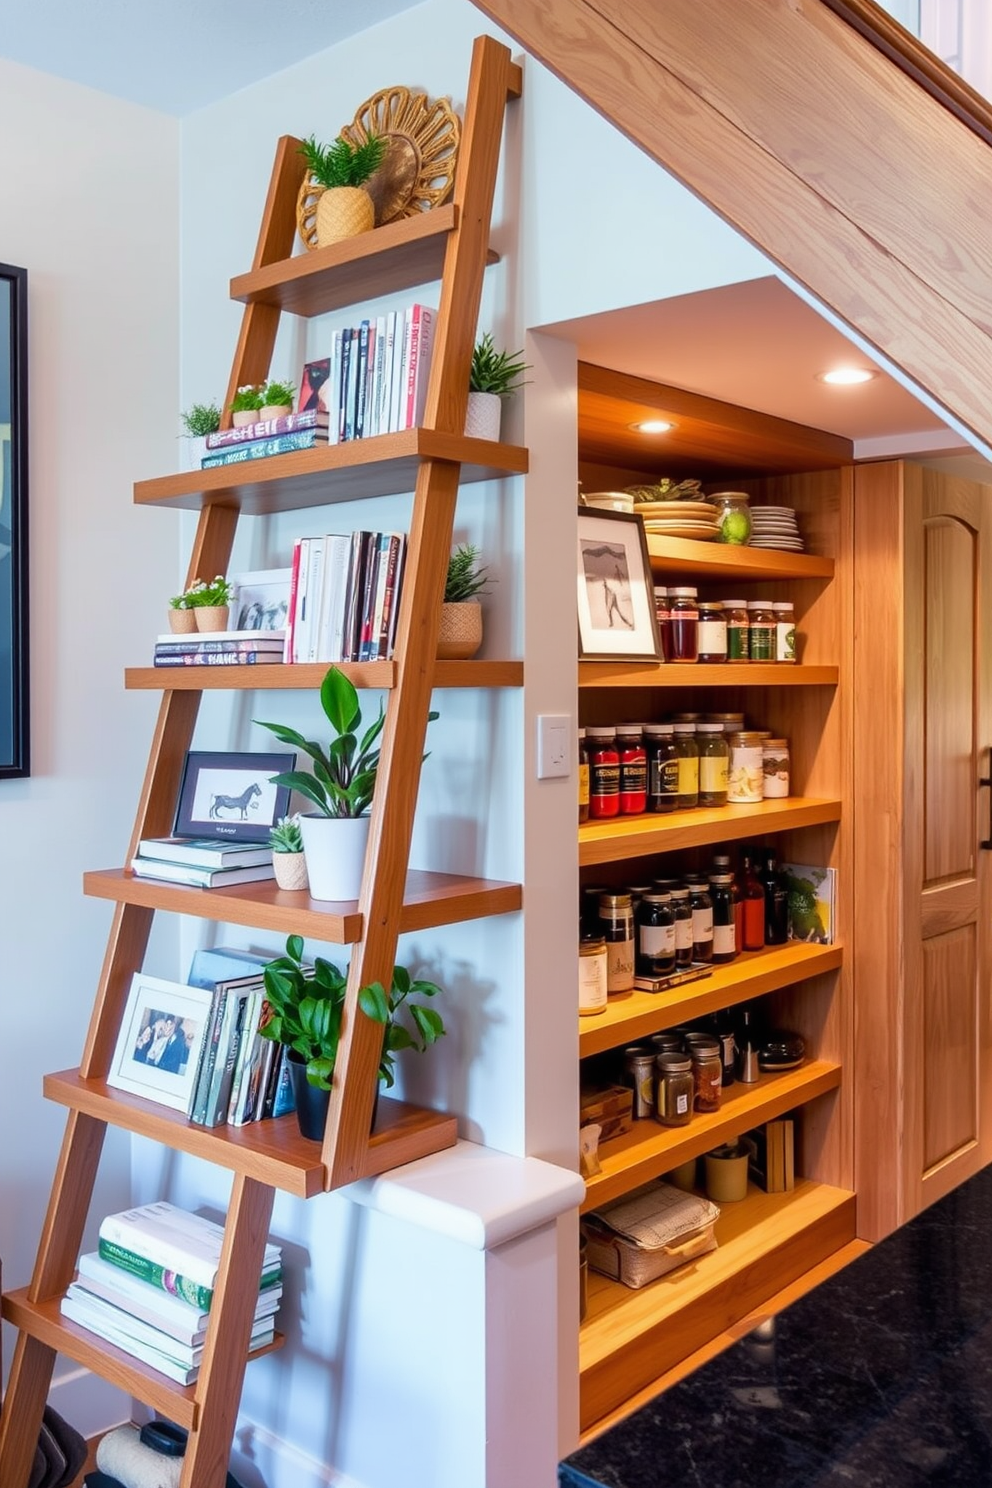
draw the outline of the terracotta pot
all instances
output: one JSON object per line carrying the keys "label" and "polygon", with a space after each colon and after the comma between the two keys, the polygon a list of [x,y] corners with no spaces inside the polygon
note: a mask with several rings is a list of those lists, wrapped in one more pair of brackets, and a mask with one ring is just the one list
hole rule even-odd
{"label": "terracotta pot", "polygon": [[181,634],[187,634],[196,631],[197,627],[195,610],[189,609],[176,609],[170,607],[168,612],[169,628],[172,633]]}
{"label": "terracotta pot", "polygon": [[260,420],[260,412],[256,409],[251,410],[241,410],[233,411],[231,417],[232,427],[239,428],[245,427]]}
{"label": "terracotta pot", "polygon": [[257,417],[258,421],[271,421],[284,416],[289,415],[292,411],[291,405],[266,405],[257,411]]}
{"label": "terracotta pot", "polygon": [[502,401],[497,394],[485,392],[469,391],[465,425],[465,436],[499,442],[502,405]]}
{"label": "terracotta pot", "polygon": [[366,232],[374,227],[374,206],[369,193],[360,187],[343,186],[324,190],[319,197],[316,208],[315,227],[318,246],[323,247]]}
{"label": "terracotta pot", "polygon": [[306,889],[308,885],[308,877],[305,852],[273,852],[272,860],[275,878],[278,886],[284,890],[297,891]]}
{"label": "terracotta pot", "polygon": [[369,815],[353,818],[330,818],[319,814],[309,813],[301,816],[300,822],[304,843],[311,898],[332,901],[352,901],[358,898],[363,874],[370,821]]}
{"label": "terracotta pot", "polygon": [[196,629],[201,632],[213,632],[226,630],[228,626],[229,614],[229,606],[200,606],[194,608],[191,613],[195,616]]}
{"label": "terracotta pot", "polygon": [[462,602],[447,602],[442,604],[436,654],[439,660],[460,660],[472,658],[481,647],[483,636],[482,609],[479,600],[469,600]]}

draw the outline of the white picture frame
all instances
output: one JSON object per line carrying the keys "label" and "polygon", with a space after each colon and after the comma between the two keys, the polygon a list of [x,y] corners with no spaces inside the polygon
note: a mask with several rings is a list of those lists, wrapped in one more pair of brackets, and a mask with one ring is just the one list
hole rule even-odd
{"label": "white picture frame", "polygon": [[133,976],[106,1084],[188,1115],[191,1104],[204,1041],[207,1036],[214,991],[176,983],[137,972]]}
{"label": "white picture frame", "polygon": [[291,568],[284,568],[251,572],[231,577],[236,591],[231,618],[231,630],[251,632],[284,632],[287,624],[291,582]]}
{"label": "white picture frame", "polygon": [[644,526],[638,515],[579,507],[577,542],[577,598],[580,659],[597,659],[661,661],[662,655],[655,611],[650,560]]}

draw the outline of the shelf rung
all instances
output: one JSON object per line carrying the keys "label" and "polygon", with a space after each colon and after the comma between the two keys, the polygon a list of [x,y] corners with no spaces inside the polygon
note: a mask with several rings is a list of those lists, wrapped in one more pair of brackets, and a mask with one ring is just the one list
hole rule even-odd
{"label": "shelf rung", "polygon": [[[318,690],[330,663],[288,665],[145,667],[128,668],[125,672],[125,687],[131,690],[179,691],[246,690]],[[515,688],[523,685],[523,662],[509,660],[437,662],[434,673],[434,685],[436,689]],[[341,664],[340,668],[359,689],[392,689],[396,684],[396,663],[384,661],[358,664]]]}

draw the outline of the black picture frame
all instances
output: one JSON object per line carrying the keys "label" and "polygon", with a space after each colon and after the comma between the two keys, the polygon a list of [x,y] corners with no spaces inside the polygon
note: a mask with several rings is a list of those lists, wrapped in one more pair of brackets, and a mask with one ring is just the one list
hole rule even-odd
{"label": "black picture frame", "polygon": [[643,522],[638,515],[579,506],[578,511],[577,550],[577,591],[579,658],[589,660],[661,661],[662,653],[655,609],[650,556]]}
{"label": "black picture frame", "polygon": [[255,753],[189,751],[186,757],[174,829],[174,835],[201,839],[215,837],[228,841],[267,843],[271,827],[288,814],[290,791],[288,787],[272,785],[271,776],[290,771],[295,767],[296,756],[293,752]]}
{"label": "black picture frame", "polygon": [[30,770],[28,551],[28,395],[27,270],[0,262],[0,779],[28,777]]}

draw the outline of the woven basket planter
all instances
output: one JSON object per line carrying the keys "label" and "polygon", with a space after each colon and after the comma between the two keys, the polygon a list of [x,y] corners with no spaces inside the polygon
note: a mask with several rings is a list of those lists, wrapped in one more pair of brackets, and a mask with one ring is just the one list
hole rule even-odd
{"label": "woven basket planter", "polygon": [[323,191],[317,202],[315,222],[315,229],[318,246],[323,247],[370,231],[374,225],[374,205],[367,191],[359,187],[335,187]]}
{"label": "woven basket planter", "polygon": [[206,632],[223,631],[227,629],[229,617],[229,606],[200,606],[194,608],[192,612],[196,620],[196,629],[200,632]]}
{"label": "woven basket planter", "polygon": [[170,608],[168,612],[169,627],[171,632],[177,634],[186,634],[196,631],[197,627],[195,610],[189,609],[176,609]]}
{"label": "woven basket planter", "polygon": [[477,653],[481,646],[483,638],[482,611],[481,604],[477,599],[461,602],[447,602],[442,604],[436,656],[442,660],[460,660],[469,659]]}

